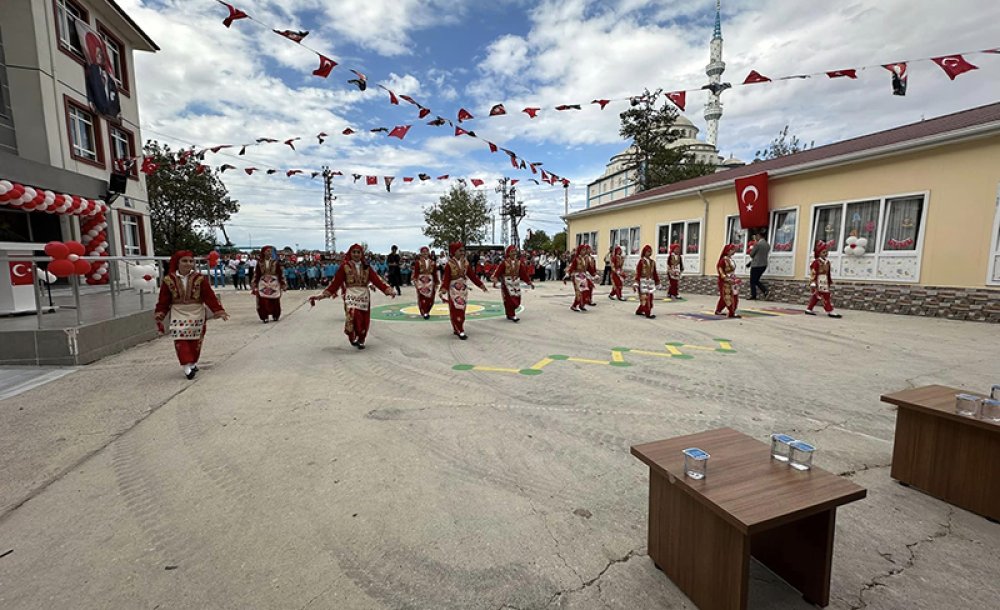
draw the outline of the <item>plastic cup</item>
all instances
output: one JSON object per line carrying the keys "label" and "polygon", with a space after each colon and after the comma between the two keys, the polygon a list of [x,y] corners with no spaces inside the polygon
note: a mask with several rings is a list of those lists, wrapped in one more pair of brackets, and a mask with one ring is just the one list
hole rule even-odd
{"label": "plastic cup", "polygon": [[975,418],[979,416],[982,404],[982,399],[977,396],[969,394],[956,394],[955,413],[961,416]]}
{"label": "plastic cup", "polygon": [[707,452],[697,448],[688,448],[683,451],[685,458],[685,475],[690,478],[698,480],[704,479],[707,473],[707,463],[710,456]]}
{"label": "plastic cup", "polygon": [[796,442],[794,438],[785,434],[771,434],[771,458],[783,462],[789,462],[791,453],[790,443]]}
{"label": "plastic cup", "polygon": [[981,400],[980,418],[985,421],[996,423],[1000,423],[1000,400],[988,399]]}
{"label": "plastic cup", "polygon": [[810,470],[813,456],[815,451],[815,447],[803,441],[794,441],[790,444],[791,450],[789,466],[798,470]]}

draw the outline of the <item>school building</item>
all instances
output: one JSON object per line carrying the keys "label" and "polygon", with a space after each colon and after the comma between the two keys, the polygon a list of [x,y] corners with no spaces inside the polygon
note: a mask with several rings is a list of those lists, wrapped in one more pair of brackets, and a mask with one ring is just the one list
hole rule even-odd
{"label": "school building", "polygon": [[[670,243],[680,243],[686,268],[680,292],[716,294],[715,266],[724,243],[736,243],[742,247],[734,260],[740,275],[748,277],[746,250],[749,233],[740,226],[734,180],[763,172],[768,174],[770,224],[766,230],[772,249],[765,278],[773,300],[795,303],[809,300],[808,271],[814,245],[820,240],[828,243],[832,265],[834,305],[842,308],[1000,323],[1000,102],[653,189],[571,214],[567,216],[570,239],[593,246],[600,260],[612,245],[621,245],[633,272],[643,244],[652,244],[659,267],[663,270]],[[868,241],[863,252],[852,237]]]}

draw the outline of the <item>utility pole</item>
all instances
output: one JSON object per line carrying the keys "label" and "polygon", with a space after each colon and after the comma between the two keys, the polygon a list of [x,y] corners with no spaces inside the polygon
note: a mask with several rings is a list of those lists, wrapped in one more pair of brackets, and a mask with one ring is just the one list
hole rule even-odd
{"label": "utility pole", "polygon": [[337,199],[333,194],[332,178],[333,174],[327,165],[323,167],[324,189],[325,231],[325,248],[328,253],[336,253],[336,239],[333,209],[333,201]]}
{"label": "utility pole", "polygon": [[568,239],[568,188],[569,184],[565,182],[563,183],[564,191],[564,217],[565,231],[567,235],[567,241]]}
{"label": "utility pole", "polygon": [[513,245],[520,248],[520,239],[518,233],[518,224],[525,215],[524,205],[516,202],[516,188],[510,184],[510,179],[505,177],[499,181],[499,186],[494,190],[501,194],[501,239],[504,246]]}

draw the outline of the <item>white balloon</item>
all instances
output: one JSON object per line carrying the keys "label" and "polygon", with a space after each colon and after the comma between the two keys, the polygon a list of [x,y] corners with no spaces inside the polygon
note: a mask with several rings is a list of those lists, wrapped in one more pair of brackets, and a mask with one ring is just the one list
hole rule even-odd
{"label": "white balloon", "polygon": [[867,238],[862,237],[857,240],[857,243],[858,247],[863,249],[867,247],[868,243],[868,242]]}
{"label": "white balloon", "polygon": [[96,237],[99,233],[100,231],[95,228],[87,232],[87,235],[92,238]]}
{"label": "white balloon", "polygon": [[866,251],[865,248],[859,245],[856,249],[855,256],[860,256],[864,255]]}
{"label": "white balloon", "polygon": [[854,236],[850,236],[846,239],[846,243],[848,246],[856,244],[858,240],[858,238]]}
{"label": "white balloon", "polygon": [[101,278],[101,276],[99,274],[95,273],[91,275],[91,278],[96,281],[100,280]]}
{"label": "white balloon", "polygon": [[6,180],[0,180],[0,194],[4,194],[12,190],[13,185],[10,181]]}

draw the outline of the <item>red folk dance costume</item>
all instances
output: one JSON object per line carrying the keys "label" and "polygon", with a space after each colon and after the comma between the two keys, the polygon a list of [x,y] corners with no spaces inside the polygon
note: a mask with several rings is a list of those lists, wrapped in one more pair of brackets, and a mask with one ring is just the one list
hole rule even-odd
{"label": "red folk dance costume", "polygon": [[529,267],[522,262],[517,256],[517,248],[512,245],[507,247],[505,259],[498,264],[491,276],[492,283],[496,284],[499,276],[502,282],[501,291],[507,319],[516,322],[520,321],[516,314],[521,302],[521,288],[520,284],[522,281],[534,288],[529,271]]}
{"label": "red folk dance costume", "polygon": [[565,284],[567,278],[572,278],[576,298],[571,306],[571,311],[586,311],[586,305],[594,305],[592,295],[594,284],[594,276],[596,272],[596,265],[592,258],[587,255],[589,247],[585,245],[580,245],[566,270]]}
{"label": "red folk dance costume", "polygon": [[420,255],[413,270],[414,282],[417,291],[418,307],[421,316],[425,319],[429,319],[434,302],[439,283],[439,279],[436,261],[429,257],[429,248],[423,246],[420,251]]}
{"label": "red folk dance costume", "polygon": [[738,246],[729,243],[723,249],[717,264],[718,284],[720,296],[714,315],[722,315],[723,309],[727,309],[729,318],[741,318],[736,312],[739,302],[739,288],[742,281],[735,276],[735,265],[730,257],[738,250]]}
{"label": "red folk dance costume", "polygon": [[343,297],[345,312],[345,322],[344,331],[351,343],[359,349],[365,349],[365,342],[370,326],[371,293],[368,285],[373,285],[387,295],[394,292],[378,275],[365,260],[357,261],[352,260],[352,251],[364,251],[358,244],[352,246],[336,274],[322,294],[327,297],[334,297],[343,289]]}
{"label": "red folk dance costume", "polygon": [[634,288],[639,294],[639,305],[635,313],[651,319],[656,317],[652,313],[653,301],[656,289],[659,283],[659,279],[655,264],[652,258],[652,249],[651,245],[645,245],[642,251],[640,260],[637,265]]}
{"label": "red folk dance costume", "polygon": [[684,270],[683,263],[683,259],[680,253],[680,245],[675,243],[670,248],[670,253],[667,260],[668,288],[668,297],[676,299],[679,299],[679,282]]}
{"label": "red folk dance costume", "polygon": [[810,287],[813,292],[805,313],[811,315],[815,315],[813,309],[820,299],[822,298],[824,309],[831,318],[841,318],[840,314],[834,312],[834,308],[832,304],[830,288],[833,284],[831,276],[831,266],[827,258],[827,245],[821,242],[816,245],[814,252],[814,260],[810,266]]}
{"label": "red folk dance costume", "polygon": [[189,251],[178,251],[171,257],[168,275],[162,281],[157,304],[155,308],[155,320],[161,333],[166,332],[163,323],[167,319],[170,334],[174,341],[175,350],[179,363],[185,370],[185,374],[192,378],[191,369],[197,370],[206,329],[206,305],[214,315],[222,315],[226,313],[206,278],[194,269],[186,277],[178,274],[178,263],[181,258],[195,256]]}
{"label": "red folk dance costume", "polygon": [[287,288],[283,267],[277,258],[274,246],[267,245],[261,249],[258,263],[255,267],[251,283],[252,294],[256,296],[256,311],[261,321],[267,323],[269,317],[276,321],[281,317],[281,295]]}
{"label": "red folk dance costume", "polygon": [[622,250],[620,246],[616,246],[613,254],[611,258],[611,265],[612,269],[611,273],[612,289],[609,295],[609,299],[617,299],[621,301],[626,301],[622,294],[624,279],[624,267],[625,259],[622,254]]}
{"label": "red folk dance costume", "polygon": [[465,248],[461,242],[454,242],[448,247],[451,257],[444,267],[440,291],[442,300],[448,302],[450,319],[453,327],[453,333],[463,340],[467,339],[464,327],[469,287],[467,282],[471,281],[485,291],[486,287],[464,257],[460,259],[455,257],[457,251]]}

